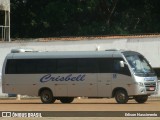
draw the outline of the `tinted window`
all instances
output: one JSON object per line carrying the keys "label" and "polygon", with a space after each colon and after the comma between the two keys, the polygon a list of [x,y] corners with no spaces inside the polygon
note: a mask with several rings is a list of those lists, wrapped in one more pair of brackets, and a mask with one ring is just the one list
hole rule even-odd
{"label": "tinted window", "polygon": [[90,58],[86,59],[78,59],[77,63],[78,65],[78,73],[94,73],[98,72],[98,69],[97,60],[93,58]]}
{"label": "tinted window", "polygon": [[6,67],[6,71],[4,71],[8,74],[13,74],[20,73],[18,74],[32,73],[35,71],[35,64],[34,60],[8,60],[7,63]]}
{"label": "tinted window", "polygon": [[77,68],[76,64],[77,66],[76,59],[60,59],[58,60],[57,61],[57,73],[76,73],[77,72]]}
{"label": "tinted window", "polygon": [[6,74],[31,74],[50,73],[113,73],[111,72],[118,73],[128,75],[130,75],[130,70],[129,72],[128,66],[124,65],[126,66],[123,68],[120,67],[120,61],[124,59],[118,59],[114,60],[111,58],[81,58],[79,59],[24,59],[26,60],[21,59],[9,60],[7,61],[6,70]]}
{"label": "tinted window", "polygon": [[99,72],[102,73],[112,73],[113,71],[113,59],[111,58],[101,58],[103,59],[98,59],[99,68]]}
{"label": "tinted window", "polygon": [[7,60],[6,69],[5,68],[5,73],[12,74],[13,72],[13,75],[16,71],[16,62],[13,60]]}
{"label": "tinted window", "polygon": [[14,60],[9,60],[7,61],[6,70],[6,74],[31,74],[46,73],[52,73],[56,72],[56,60],[48,59],[16,59]]}
{"label": "tinted window", "polygon": [[114,63],[113,67],[114,69],[114,73],[122,74],[126,75],[131,76],[131,74],[127,65],[126,65],[123,67],[120,66],[120,61],[125,61],[121,58],[116,58],[115,60],[114,58]]}
{"label": "tinted window", "polygon": [[23,74],[28,73],[32,74],[33,73],[36,71],[36,61],[34,60],[17,60],[16,63],[16,72],[19,73]]}
{"label": "tinted window", "polygon": [[40,59],[36,60],[35,58],[36,64],[36,69],[35,73],[55,73],[56,71],[56,66],[57,68],[56,64],[56,60],[54,59]]}

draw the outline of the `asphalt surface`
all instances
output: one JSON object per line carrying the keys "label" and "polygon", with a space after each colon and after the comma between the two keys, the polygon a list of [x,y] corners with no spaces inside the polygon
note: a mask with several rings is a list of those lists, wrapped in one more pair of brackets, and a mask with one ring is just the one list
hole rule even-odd
{"label": "asphalt surface", "polygon": [[77,99],[76,97],[72,103],[68,104],[62,104],[58,99],[55,103],[51,104],[42,104],[41,100],[39,99],[24,99],[20,100],[10,99],[0,100],[0,111],[160,111],[160,99],[154,100],[149,100],[144,104],[139,104],[137,103],[133,100],[128,101],[128,103],[126,104],[117,104],[115,100],[113,99],[85,99],[87,98],[81,99]]}
{"label": "asphalt surface", "polygon": [[[18,112],[27,111],[33,111],[31,112],[40,111],[53,111],[51,112],[60,111],[105,111],[114,112],[121,111],[125,111],[127,112],[132,111],[136,112],[137,111],[146,111],[151,112],[156,111],[160,111],[160,100],[158,99],[153,99],[149,100],[144,104],[138,104],[133,100],[130,101],[126,104],[117,104],[114,99],[76,99],[70,104],[63,104],[59,102],[61,101],[57,101],[53,104],[42,104],[40,100],[41,99],[24,99],[20,100],[10,99],[0,99],[0,110],[1,112],[8,111],[20,111]],[[23,118],[25,120],[126,120],[152,120],[150,119],[156,120],[160,120],[160,117],[141,117],[143,118],[135,117],[106,117],[93,117],[89,115],[90,116],[84,117],[60,117],[62,116],[57,117],[53,117],[37,118]],[[14,119],[17,120],[21,120],[22,118],[2,118],[1,116],[0,120],[10,120]]]}

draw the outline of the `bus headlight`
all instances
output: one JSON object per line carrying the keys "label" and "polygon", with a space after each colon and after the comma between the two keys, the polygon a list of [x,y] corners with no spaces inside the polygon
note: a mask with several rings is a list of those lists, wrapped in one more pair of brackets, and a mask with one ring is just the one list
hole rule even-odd
{"label": "bus headlight", "polygon": [[145,85],[141,82],[137,82],[138,85],[143,87]]}

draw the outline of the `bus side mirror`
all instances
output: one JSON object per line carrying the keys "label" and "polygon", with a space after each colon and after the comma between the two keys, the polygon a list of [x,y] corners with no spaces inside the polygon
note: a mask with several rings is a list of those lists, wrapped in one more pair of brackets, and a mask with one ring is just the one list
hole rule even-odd
{"label": "bus side mirror", "polygon": [[120,67],[124,68],[125,64],[124,61],[120,61]]}

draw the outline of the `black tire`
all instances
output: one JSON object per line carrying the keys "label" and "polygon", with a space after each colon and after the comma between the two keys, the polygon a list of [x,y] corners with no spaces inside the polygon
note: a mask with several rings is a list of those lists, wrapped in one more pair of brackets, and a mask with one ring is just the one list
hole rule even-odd
{"label": "black tire", "polygon": [[61,103],[69,103],[73,102],[74,98],[75,97],[63,97],[61,98],[60,99]]}
{"label": "black tire", "polygon": [[137,103],[144,103],[148,100],[148,96],[147,95],[144,95],[140,96],[135,96],[134,98]]}
{"label": "black tire", "polygon": [[49,104],[54,103],[56,99],[54,98],[52,92],[50,90],[46,89],[42,91],[40,95],[41,99],[41,101],[45,104]]}
{"label": "black tire", "polygon": [[118,90],[117,92],[116,90],[115,96],[115,100],[116,100],[118,104],[126,104],[128,102],[129,98],[127,92],[124,90]]}

